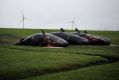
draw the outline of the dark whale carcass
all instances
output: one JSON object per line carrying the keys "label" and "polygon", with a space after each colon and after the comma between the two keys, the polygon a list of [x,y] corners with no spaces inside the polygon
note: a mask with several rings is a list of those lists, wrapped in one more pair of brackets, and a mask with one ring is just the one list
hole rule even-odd
{"label": "dark whale carcass", "polygon": [[80,33],[80,32],[76,27],[75,30],[77,32],[72,32],[72,34],[74,34],[88,39],[89,40],[89,44],[92,45],[109,45],[110,43],[110,39],[100,36],[96,35],[88,34],[86,30],[85,33]]}
{"label": "dark whale carcass", "polygon": [[19,45],[23,45],[36,46],[46,46],[50,45],[54,47],[67,47],[68,46],[68,42],[65,40],[61,38],[51,34],[47,33],[37,33],[35,34],[34,34],[25,38],[21,40],[17,43],[15,44]]}
{"label": "dark whale carcass", "polygon": [[74,45],[81,45],[82,44],[83,45],[88,44],[88,39],[84,38],[74,34],[68,33],[63,30],[63,28],[59,29],[62,31],[60,32],[54,32],[50,33],[52,34],[59,37],[64,39],[64,40],[68,41],[69,44]]}

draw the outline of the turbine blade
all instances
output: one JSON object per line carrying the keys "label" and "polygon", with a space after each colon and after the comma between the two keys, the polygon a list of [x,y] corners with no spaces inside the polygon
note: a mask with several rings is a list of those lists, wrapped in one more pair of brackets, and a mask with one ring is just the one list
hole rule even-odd
{"label": "turbine blade", "polygon": [[21,19],[18,24],[19,24],[24,21],[22,20],[24,19]]}
{"label": "turbine blade", "polygon": [[27,20],[32,21],[31,19],[25,18],[23,19]]}
{"label": "turbine blade", "polygon": [[77,26],[77,25],[74,21],[74,25]]}

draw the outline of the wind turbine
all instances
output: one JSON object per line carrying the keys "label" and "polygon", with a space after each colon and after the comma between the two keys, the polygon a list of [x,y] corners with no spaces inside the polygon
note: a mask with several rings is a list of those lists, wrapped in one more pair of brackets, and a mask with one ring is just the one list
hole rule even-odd
{"label": "wind turbine", "polygon": [[75,24],[76,26],[75,21],[75,16],[71,22],[70,22],[72,25],[72,30],[74,27]]}
{"label": "wind turbine", "polygon": [[25,17],[23,11],[24,10],[21,11],[22,15],[22,19],[20,20],[20,24],[22,21],[22,26],[24,30],[25,20],[27,20],[32,21],[30,19],[26,18]]}

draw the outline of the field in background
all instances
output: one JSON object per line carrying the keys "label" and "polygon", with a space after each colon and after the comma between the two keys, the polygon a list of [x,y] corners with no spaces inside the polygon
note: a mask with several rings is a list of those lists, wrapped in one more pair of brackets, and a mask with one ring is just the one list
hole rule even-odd
{"label": "field in background", "polygon": [[[23,29],[25,30],[19,29],[0,29],[0,76],[0,80],[12,80],[16,79],[31,80],[119,80],[119,45],[119,31],[89,31],[89,33],[98,35],[110,38],[113,45],[117,45],[115,46],[100,46],[80,45],[70,45],[69,47],[65,48],[54,49],[52,48],[35,47],[29,46],[23,46],[11,45],[14,43],[18,42],[20,38],[22,38],[35,33],[42,32],[38,29]],[[43,30],[46,32],[51,32],[58,31],[60,30]],[[6,44],[8,45],[3,45]]]}
{"label": "field in background", "polygon": [[[18,41],[18,39],[25,37],[26,37],[35,33],[38,33],[42,31],[39,29],[7,29],[1,28],[0,31],[0,44],[2,42],[3,44],[3,42],[7,43],[5,42],[9,43],[13,43],[17,41]],[[106,37],[111,39],[112,44],[119,44],[119,31],[88,31],[88,33],[102,36]],[[60,30],[48,30],[46,29],[43,31],[48,32],[55,32]],[[66,32],[75,32],[72,30],[66,30]],[[82,30],[81,32],[83,32]]]}

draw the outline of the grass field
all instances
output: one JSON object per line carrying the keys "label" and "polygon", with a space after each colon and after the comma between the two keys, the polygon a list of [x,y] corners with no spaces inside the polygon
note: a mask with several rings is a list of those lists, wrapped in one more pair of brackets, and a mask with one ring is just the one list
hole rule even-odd
{"label": "grass field", "polygon": [[[23,29],[25,30],[19,29],[0,29],[0,76],[0,80],[26,80],[119,80],[119,45],[119,31],[89,31],[90,33],[99,35],[110,38],[112,43],[110,43],[116,46],[101,46],[81,45],[70,45],[69,47],[65,48],[45,48],[41,47],[25,46],[21,46],[13,45],[13,43],[16,43],[20,38],[36,33],[40,32],[40,30],[36,29]],[[45,30],[45,32],[50,32],[57,31],[59,30]]]}

